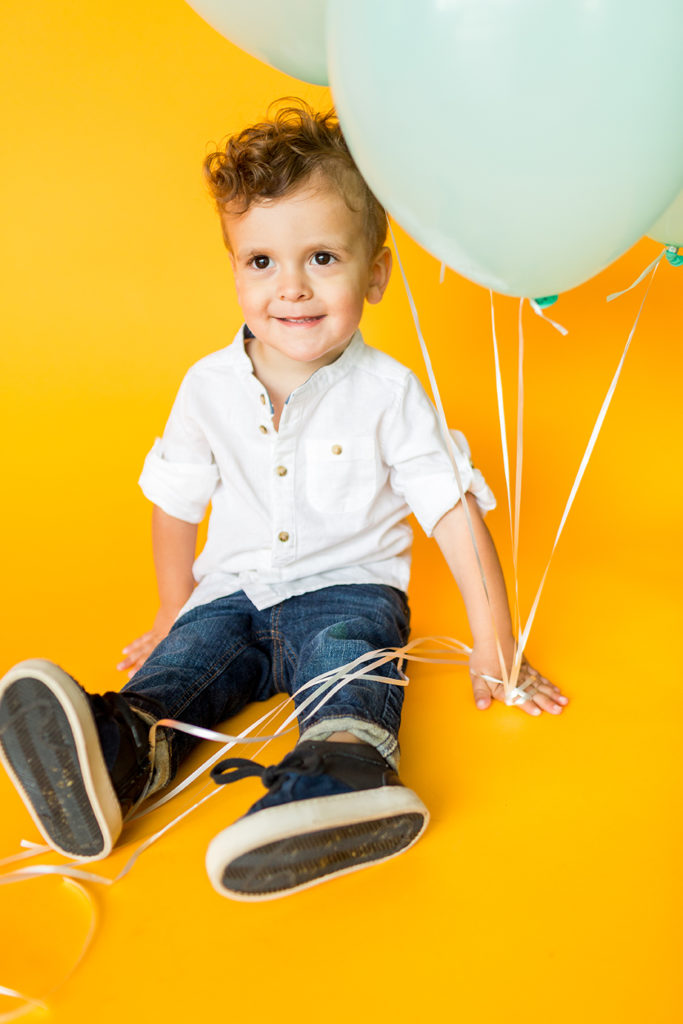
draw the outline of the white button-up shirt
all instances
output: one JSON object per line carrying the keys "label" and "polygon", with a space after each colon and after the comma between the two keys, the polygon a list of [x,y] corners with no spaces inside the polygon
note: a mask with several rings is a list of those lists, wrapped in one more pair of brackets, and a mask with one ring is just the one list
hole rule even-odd
{"label": "white button-up shirt", "polygon": [[[289,396],[276,431],[266,390],[256,377],[244,347],[242,327],[231,345],[198,361],[184,378],[164,432],[147,457],[139,483],[146,496],[169,515],[195,524],[201,521],[211,501],[207,542],[192,568],[198,585],[182,611],[243,589],[259,610],[294,595],[337,584],[380,583],[406,590],[409,581],[412,531],[406,518],[411,510],[429,536],[441,517],[460,500],[457,483],[433,407],[415,375],[389,355],[365,345],[358,331],[337,361],[319,369]],[[453,431],[459,472],[465,489],[472,491],[483,511],[495,507],[495,500],[480,473],[472,467],[465,437]]]}

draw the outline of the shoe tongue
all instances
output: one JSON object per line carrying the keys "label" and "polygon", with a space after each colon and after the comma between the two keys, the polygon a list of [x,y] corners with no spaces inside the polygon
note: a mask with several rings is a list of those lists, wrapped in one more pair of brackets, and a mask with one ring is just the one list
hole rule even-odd
{"label": "shoe tongue", "polygon": [[[120,731],[115,721],[110,717],[103,715],[98,715],[96,710],[95,716],[98,733],[103,754],[107,770],[111,773],[120,751],[121,741]],[[93,699],[96,701],[97,697]]]}

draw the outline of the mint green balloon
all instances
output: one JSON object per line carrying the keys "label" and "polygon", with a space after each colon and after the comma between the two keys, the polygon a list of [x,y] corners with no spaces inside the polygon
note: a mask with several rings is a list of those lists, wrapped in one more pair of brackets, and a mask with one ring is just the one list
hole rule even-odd
{"label": "mint green balloon", "polygon": [[681,191],[673,202],[647,232],[650,237],[666,245],[675,246],[683,249],[683,191]]}
{"label": "mint green balloon", "polygon": [[370,186],[397,221],[442,262],[472,280],[503,293],[529,297],[554,294],[575,287],[601,270],[640,238],[683,186],[683,0],[328,0],[328,66],[333,93],[347,141]]}
{"label": "mint green balloon", "polygon": [[215,29],[247,52],[268,64],[293,76],[315,84],[328,85],[325,46],[325,23],[327,0],[212,0],[188,0],[190,6]]}

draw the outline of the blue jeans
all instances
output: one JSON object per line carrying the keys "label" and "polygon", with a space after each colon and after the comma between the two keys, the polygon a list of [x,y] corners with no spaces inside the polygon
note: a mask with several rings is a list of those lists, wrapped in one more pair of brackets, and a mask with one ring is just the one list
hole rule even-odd
{"label": "blue jeans", "polygon": [[[155,719],[162,716],[209,728],[240,712],[248,703],[265,700],[278,693],[294,695],[300,686],[321,673],[339,667],[376,648],[402,646],[409,636],[409,610],[406,595],[393,587],[378,585],[353,584],[329,587],[297,596],[259,612],[242,591],[192,609],[181,617],[124,689],[130,704]],[[355,679],[344,686],[318,710],[309,713],[319,701],[315,700],[304,711],[300,726],[301,738],[322,740],[334,732],[346,731],[371,744],[395,767],[398,759],[398,732],[405,688],[370,680]],[[171,780],[184,757],[197,741],[186,734],[167,730],[169,764],[164,783]],[[402,679],[395,661],[373,671],[388,678]],[[307,690],[294,698],[297,706],[313,691]]]}

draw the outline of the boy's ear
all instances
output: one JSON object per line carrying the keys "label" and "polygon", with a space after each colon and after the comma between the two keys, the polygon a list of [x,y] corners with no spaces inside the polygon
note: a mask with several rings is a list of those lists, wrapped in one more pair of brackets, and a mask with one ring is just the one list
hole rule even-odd
{"label": "boy's ear", "polygon": [[374,304],[380,302],[389,282],[392,268],[392,255],[390,249],[384,246],[373,259],[370,268],[370,273],[368,287],[366,294],[366,299],[369,303]]}

